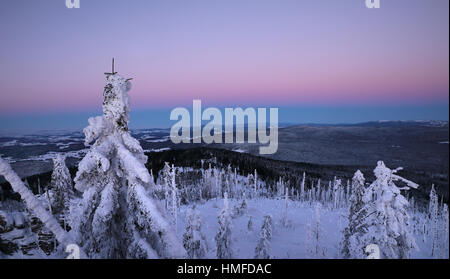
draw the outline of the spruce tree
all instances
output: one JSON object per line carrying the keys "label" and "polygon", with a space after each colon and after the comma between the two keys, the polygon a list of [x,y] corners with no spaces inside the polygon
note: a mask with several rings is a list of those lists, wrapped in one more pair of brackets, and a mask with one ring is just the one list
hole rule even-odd
{"label": "spruce tree", "polygon": [[206,240],[205,236],[201,232],[202,221],[199,212],[194,209],[189,211],[188,216],[188,221],[185,232],[183,235],[183,245],[187,252],[189,258],[194,259],[198,259],[202,258],[206,255],[207,247]]}
{"label": "spruce tree", "polygon": [[348,216],[348,224],[343,233],[343,238],[341,251],[341,255],[345,258],[364,258],[364,247],[358,242],[360,233],[361,235],[364,231],[364,227],[363,225],[365,214],[366,213],[362,210],[364,206],[363,198],[365,191],[365,179],[362,173],[358,169],[354,175],[352,179],[352,192],[350,198],[350,206]]}
{"label": "spruce tree", "polygon": [[219,229],[215,237],[216,244],[217,248],[216,253],[218,259],[229,259],[233,256],[231,244],[231,232],[232,226],[227,194],[225,191],[224,196],[224,205],[218,217]]}
{"label": "spruce tree", "polygon": [[52,209],[54,214],[63,218],[65,217],[68,212],[70,205],[70,200],[74,194],[73,189],[73,185],[70,173],[65,163],[65,158],[62,154],[57,154],[53,159],[54,166],[53,171],[51,177],[50,187],[53,192]]}
{"label": "spruce tree", "polygon": [[396,181],[401,181],[406,184],[405,188],[417,188],[418,185],[395,174],[400,168],[393,170],[387,168],[383,162],[379,161],[374,171],[376,179],[367,189],[363,197],[365,216],[363,225],[365,228],[358,241],[366,246],[370,244],[378,245],[382,258],[398,259],[410,258],[411,248],[417,248],[414,238],[410,232],[409,223],[409,216],[407,212],[408,202],[404,196],[400,193],[400,189],[393,183]]}
{"label": "spruce tree", "polygon": [[270,241],[272,237],[272,228],[273,224],[271,215],[265,215],[264,218],[260,233],[260,238],[257,245],[255,249],[255,259],[269,259],[270,257],[269,251],[270,249]]}
{"label": "spruce tree", "polygon": [[79,164],[75,180],[75,188],[83,193],[82,201],[71,209],[72,221],[71,226],[77,234],[78,241],[88,255],[92,258],[181,258],[185,256],[185,250],[176,236],[173,228],[155,202],[148,194],[146,189],[151,179],[150,175],[145,166],[147,159],[138,141],[132,137],[128,128],[129,118],[129,97],[128,92],[131,87],[130,79],[123,78],[113,71],[107,74],[106,85],[103,92],[103,115],[89,119],[89,126],[84,129],[85,139],[85,144],[93,143],[89,151]]}

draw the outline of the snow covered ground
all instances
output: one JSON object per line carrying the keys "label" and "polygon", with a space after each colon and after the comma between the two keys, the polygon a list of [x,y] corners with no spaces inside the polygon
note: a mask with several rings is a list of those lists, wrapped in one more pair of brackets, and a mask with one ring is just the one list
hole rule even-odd
{"label": "snow covered ground", "polygon": [[[334,210],[324,206],[321,210],[321,220],[320,225],[322,234],[319,245],[325,253],[316,257],[307,253],[308,242],[307,233],[307,226],[308,222],[314,223],[315,213],[314,206],[298,201],[289,201],[287,219],[291,226],[285,227],[282,224],[283,213],[285,209],[285,199],[272,199],[258,198],[247,200],[248,209],[242,216],[232,219],[233,224],[232,235],[234,258],[253,259],[264,215],[271,214],[273,221],[273,235],[270,245],[270,252],[271,258],[294,259],[319,258],[336,259],[341,258],[339,248],[343,230],[347,224],[347,209],[343,208]],[[206,237],[209,248],[205,258],[216,258],[215,251],[216,246],[214,237],[219,228],[217,217],[223,205],[223,199],[213,199],[202,203],[196,203],[196,209],[200,212],[203,222],[202,231]],[[412,258],[431,258],[431,236],[417,233],[413,235],[420,250],[412,252]],[[178,218],[177,235],[181,240],[186,225],[187,213],[192,205],[180,207]],[[231,209],[241,200],[229,199]],[[248,222],[252,215],[253,231],[248,231]],[[413,222],[412,226],[421,227]]]}

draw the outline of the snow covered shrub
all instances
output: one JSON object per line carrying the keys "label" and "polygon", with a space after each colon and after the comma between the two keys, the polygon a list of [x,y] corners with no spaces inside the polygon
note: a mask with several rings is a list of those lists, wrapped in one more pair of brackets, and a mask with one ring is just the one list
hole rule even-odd
{"label": "snow covered shrub", "polygon": [[231,244],[231,232],[232,226],[227,194],[225,191],[224,196],[224,205],[218,217],[219,229],[215,237],[216,244],[217,248],[216,253],[218,259],[228,259],[232,258],[233,254]]}
{"label": "snow covered shrub", "polygon": [[258,243],[255,249],[255,259],[269,259],[270,257],[269,253],[270,247],[270,241],[272,237],[272,228],[273,224],[271,215],[265,215],[264,218],[260,233],[260,238]]}
{"label": "snow covered shrub", "polygon": [[199,212],[193,208],[188,214],[188,221],[185,232],[183,235],[183,245],[187,252],[189,258],[194,259],[196,258],[199,259],[204,257],[206,253],[207,249],[207,244],[205,236],[202,234],[201,229],[202,221]]}
{"label": "snow covered shrub", "polygon": [[145,166],[147,159],[138,141],[131,136],[128,129],[129,115],[129,99],[128,92],[131,87],[129,80],[121,77],[117,73],[107,74],[107,79],[103,94],[103,115],[89,119],[89,126],[84,129],[86,145],[94,142],[86,156],[80,161],[75,180],[75,188],[83,193],[83,197],[80,203],[75,205],[71,209],[71,226],[76,233],[78,242],[89,256],[93,258],[181,258],[185,256],[185,250],[176,236],[173,228],[162,211],[148,194],[146,190],[151,182],[151,177]]}

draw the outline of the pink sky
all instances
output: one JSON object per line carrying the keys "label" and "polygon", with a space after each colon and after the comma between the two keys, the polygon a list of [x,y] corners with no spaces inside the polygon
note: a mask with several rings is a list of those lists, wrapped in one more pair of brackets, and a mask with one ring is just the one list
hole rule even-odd
{"label": "pink sky", "polygon": [[448,0],[383,1],[381,10],[366,10],[363,0],[336,1],[332,0],[278,1],[152,1],[109,1],[83,1],[80,10],[69,10],[53,1],[42,2],[18,0],[3,4],[0,15],[2,42],[0,46],[0,111],[14,113],[28,111],[75,111],[100,107],[104,78],[103,72],[109,70],[111,57],[116,57],[118,73],[133,78],[132,103],[134,107],[174,107],[178,105],[191,105],[193,99],[200,98],[205,105],[284,105],[425,104],[448,103],[449,73]]}

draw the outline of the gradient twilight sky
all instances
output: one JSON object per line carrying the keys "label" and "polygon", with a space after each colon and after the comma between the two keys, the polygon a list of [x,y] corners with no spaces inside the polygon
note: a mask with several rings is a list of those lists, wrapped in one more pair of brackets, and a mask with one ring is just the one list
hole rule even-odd
{"label": "gradient twilight sky", "polygon": [[[121,75],[134,78],[131,94],[133,110],[147,112],[147,117],[165,118],[159,121],[145,122],[149,125],[169,124],[169,110],[177,106],[192,107],[192,99],[201,99],[205,106],[261,106],[280,107],[280,122],[334,122],[341,114],[353,117],[341,117],[346,123],[380,119],[448,119],[449,87],[449,0],[381,0],[381,9],[366,9],[364,0],[109,0],[81,0],[81,9],[66,9],[64,0],[3,0],[0,6],[0,126],[7,127],[38,125],[52,126],[53,119],[66,119],[70,128],[86,126],[87,120],[73,120],[92,112],[100,112],[101,96],[105,79],[103,72],[110,70],[111,57],[116,57],[116,69]],[[294,108],[309,108],[308,114],[301,118]]]}

